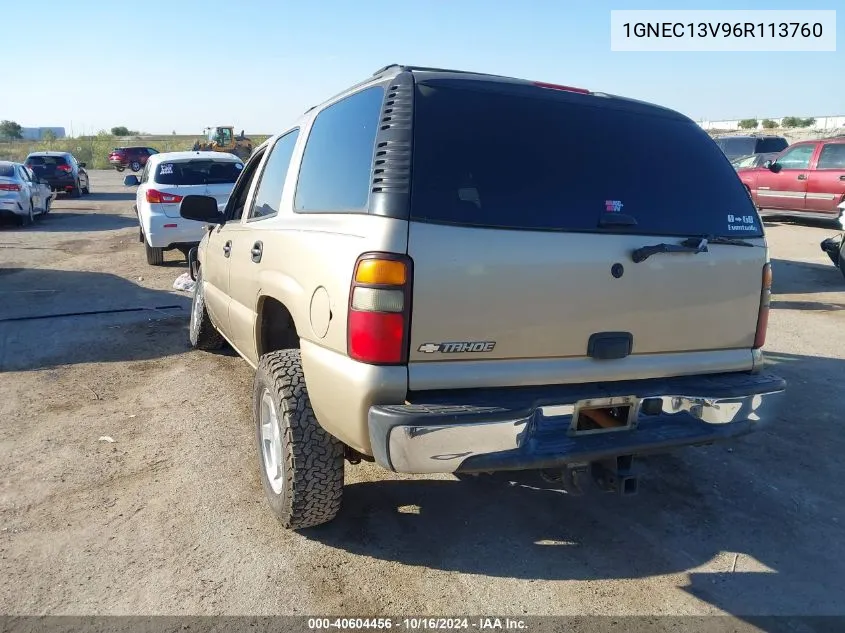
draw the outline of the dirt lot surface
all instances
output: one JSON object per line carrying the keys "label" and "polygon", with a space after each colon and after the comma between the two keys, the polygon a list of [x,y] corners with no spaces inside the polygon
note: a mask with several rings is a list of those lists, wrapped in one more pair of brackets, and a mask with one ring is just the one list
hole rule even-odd
{"label": "dirt lot surface", "polygon": [[[286,532],[272,516],[262,497],[249,405],[252,370],[236,356],[189,351],[187,344],[189,297],[171,286],[186,265],[172,253],[160,269],[146,265],[132,208],[134,193],[123,188],[117,172],[91,172],[92,196],[61,201],[32,228],[0,228],[0,577],[0,614],[321,614],[354,615],[453,614],[842,614],[845,570],[845,437],[840,426],[845,405],[845,281],[817,246],[833,228],[769,223],[775,271],[775,293],[768,346],[770,363],[790,384],[781,418],[766,429],[729,445],[687,450],[647,461],[639,495],[621,500],[611,496],[569,497],[528,475],[480,481],[392,475],[368,463],[348,467],[344,509],[335,523],[301,533]],[[143,310],[39,319],[30,317],[135,308]]]}

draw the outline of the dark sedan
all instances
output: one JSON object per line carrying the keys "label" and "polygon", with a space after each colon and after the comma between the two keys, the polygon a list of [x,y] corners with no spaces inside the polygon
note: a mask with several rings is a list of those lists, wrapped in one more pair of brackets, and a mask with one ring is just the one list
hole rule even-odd
{"label": "dark sedan", "polygon": [[83,194],[90,194],[90,184],[85,162],[79,163],[70,152],[60,152],[42,151],[29,154],[25,162],[26,166],[36,174],[39,178],[47,183],[53,191],[64,193],[72,197],[79,197]]}

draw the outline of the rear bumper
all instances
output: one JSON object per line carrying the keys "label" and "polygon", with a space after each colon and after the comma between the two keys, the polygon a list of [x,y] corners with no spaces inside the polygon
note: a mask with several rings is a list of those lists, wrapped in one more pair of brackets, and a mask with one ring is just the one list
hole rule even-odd
{"label": "rear bumper", "polygon": [[159,213],[151,214],[147,211],[141,215],[141,221],[146,239],[151,247],[168,249],[192,247],[198,245],[207,230],[207,224],[200,222],[184,219],[180,217],[172,218]]}
{"label": "rear bumper", "polygon": [[[664,452],[680,447],[713,443],[749,433],[774,417],[787,383],[776,376],[739,373],[677,378],[498,390],[494,391],[468,390],[464,393],[435,392],[413,404],[372,406],[367,417],[374,460],[385,468],[402,473],[446,473],[557,468],[568,464],[597,461],[622,455],[639,455]],[[634,428],[576,436],[570,429],[578,402],[590,399],[635,395],[638,409],[647,398],[656,411],[648,415],[640,410]]]}
{"label": "rear bumper", "polygon": [[51,190],[56,191],[61,191],[63,192],[68,190],[74,188],[76,183],[75,179],[71,176],[72,177],[58,179],[54,178],[48,179],[46,181]]}

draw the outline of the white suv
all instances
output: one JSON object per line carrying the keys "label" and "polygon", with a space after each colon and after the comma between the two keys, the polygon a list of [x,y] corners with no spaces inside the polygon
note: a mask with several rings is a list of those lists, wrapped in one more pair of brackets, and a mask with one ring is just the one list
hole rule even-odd
{"label": "white suv", "polygon": [[139,240],[145,244],[147,262],[152,265],[161,265],[164,261],[164,250],[180,250],[187,256],[188,251],[200,241],[204,234],[206,223],[182,219],[179,214],[180,203],[186,195],[196,194],[214,197],[220,205],[225,205],[244,164],[235,154],[209,151],[186,151],[155,154],[150,157],[140,178],[134,175],[126,176],[123,184],[127,186],[138,186],[135,209],[140,225]]}

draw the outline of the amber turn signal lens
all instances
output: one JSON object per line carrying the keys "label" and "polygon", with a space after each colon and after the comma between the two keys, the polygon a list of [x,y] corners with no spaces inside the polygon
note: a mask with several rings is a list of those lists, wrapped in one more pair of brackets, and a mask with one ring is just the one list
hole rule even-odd
{"label": "amber turn signal lens", "polygon": [[398,261],[378,259],[366,259],[360,261],[356,270],[355,281],[358,283],[380,285],[405,285],[407,276],[405,264]]}

